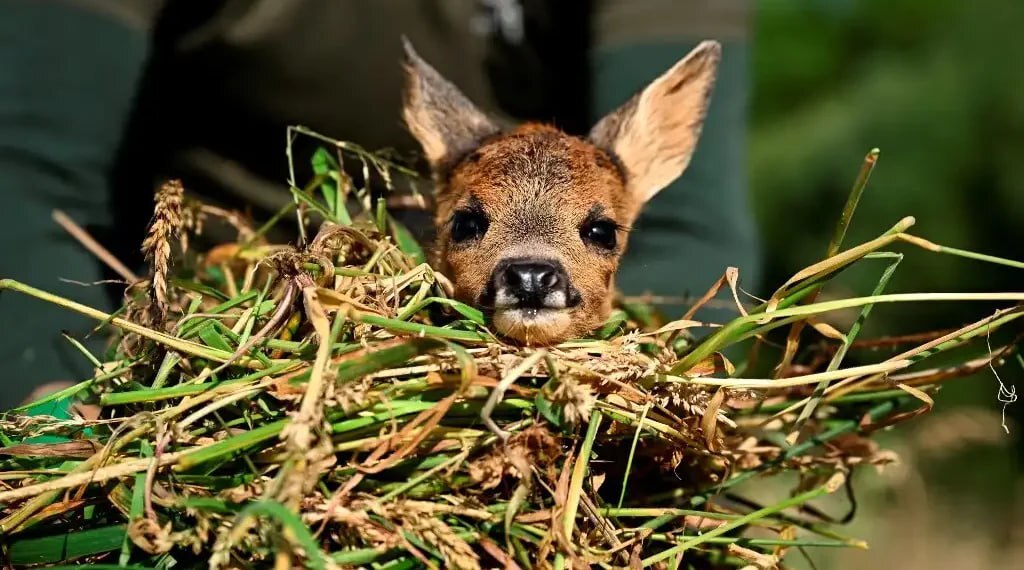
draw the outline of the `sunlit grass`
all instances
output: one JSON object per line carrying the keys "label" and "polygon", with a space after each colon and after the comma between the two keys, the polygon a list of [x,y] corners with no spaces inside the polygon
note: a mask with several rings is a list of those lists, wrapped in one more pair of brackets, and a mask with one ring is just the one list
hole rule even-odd
{"label": "sunlit grass", "polygon": [[[698,559],[718,568],[767,563],[795,548],[866,546],[811,509],[815,500],[844,488],[853,467],[888,462],[886,454],[864,454],[863,437],[931,409],[934,390],[964,366],[975,372],[1012,354],[1019,337],[1000,333],[1024,314],[1024,292],[886,292],[902,255],[948,254],[1020,268],[1021,263],[937,245],[908,233],[914,220],[906,217],[874,240],[843,249],[842,241],[878,154],[870,153],[824,258],[786,281],[770,298],[695,342],[686,332],[702,323],[648,321],[646,309],[626,305],[591,337],[541,349],[509,346],[489,332],[485,313],[452,298],[450,283],[424,263],[424,252],[366,190],[340,168],[346,159],[390,183],[395,164],[351,145],[296,128],[289,136],[309,135],[329,145],[313,157],[314,180],[300,188],[291,169],[293,204],[275,216],[276,224],[294,214],[302,231],[298,248],[263,242],[267,227],[240,230],[238,243],[183,256],[169,286],[170,310],[166,319],[148,310],[148,290],[139,284],[126,309],[114,316],[16,281],[1,280],[0,290],[28,295],[93,318],[114,337],[108,354],[88,355],[96,375],[37,403],[74,399],[103,407],[100,420],[62,419],[8,414],[0,422],[0,501],[6,554],[13,565],[86,562],[157,568],[227,566],[243,560],[289,567],[536,567],[689,565]],[[952,332],[935,333],[893,350],[861,350],[859,332],[874,306],[920,303],[995,303],[1004,308]],[[849,266],[885,261],[876,288],[857,297],[819,301],[816,296]],[[783,473],[798,474],[801,486],[772,504],[758,505],[733,493],[740,484]],[[855,325],[843,332],[823,319],[836,311],[855,311]],[[736,349],[753,355],[743,363],[726,360]],[[38,435],[61,436],[63,443],[35,443]],[[986,346],[982,361],[963,347]]]}

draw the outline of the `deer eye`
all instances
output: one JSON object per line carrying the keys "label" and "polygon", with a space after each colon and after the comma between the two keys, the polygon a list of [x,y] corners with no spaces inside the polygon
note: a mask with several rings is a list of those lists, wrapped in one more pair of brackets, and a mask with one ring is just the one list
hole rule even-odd
{"label": "deer eye", "polygon": [[483,237],[488,228],[489,222],[483,212],[476,210],[458,210],[453,216],[451,226],[451,239],[456,243],[471,241]]}
{"label": "deer eye", "polygon": [[605,250],[614,250],[617,243],[616,235],[617,231],[617,225],[610,220],[604,219],[599,219],[586,222],[580,229],[581,238],[588,244],[598,247]]}

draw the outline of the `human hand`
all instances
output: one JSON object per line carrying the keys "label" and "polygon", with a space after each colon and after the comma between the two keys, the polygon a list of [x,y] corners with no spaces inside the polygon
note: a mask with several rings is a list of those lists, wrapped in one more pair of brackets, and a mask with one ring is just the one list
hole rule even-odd
{"label": "human hand", "polygon": [[[72,382],[62,381],[56,381],[43,384],[34,389],[23,402],[22,405],[28,405],[43,398],[72,386]],[[72,401],[69,407],[69,413],[80,417],[87,420],[94,420],[99,418],[101,408],[95,405]]]}

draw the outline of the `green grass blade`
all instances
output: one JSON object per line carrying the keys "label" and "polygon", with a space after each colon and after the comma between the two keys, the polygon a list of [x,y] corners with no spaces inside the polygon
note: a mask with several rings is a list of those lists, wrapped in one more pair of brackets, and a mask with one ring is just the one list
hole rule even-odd
{"label": "green grass blade", "polygon": [[261,516],[273,518],[287,530],[303,549],[310,569],[318,570],[326,570],[328,563],[327,557],[319,547],[316,540],[310,532],[307,526],[297,515],[278,503],[269,501],[260,501],[246,506],[238,515],[236,521],[253,516]]}
{"label": "green grass blade", "polygon": [[625,470],[622,479],[622,483],[620,495],[618,500],[617,507],[621,508],[624,502],[630,473],[633,463],[642,428],[648,412],[651,406],[648,403],[644,408],[637,423],[630,449]]}
{"label": "green grass blade", "polygon": [[[826,372],[838,370],[850,347],[856,339],[864,323],[870,314],[874,304],[868,304],[863,306],[857,318],[843,339],[835,354],[826,367]],[[829,383],[827,379],[816,386],[811,398],[800,413],[792,429],[793,432],[800,432],[806,420],[810,418],[817,406],[824,397],[824,393]],[[903,258],[902,254],[896,254],[892,263],[886,267],[871,295],[876,296],[883,294],[889,282]]]}
{"label": "green grass blade", "polygon": [[76,531],[37,538],[15,540],[10,543],[8,554],[10,564],[16,567],[32,565],[60,563],[120,549],[127,528],[123,525],[113,525],[100,528]]}
{"label": "green grass blade", "polygon": [[672,556],[680,554],[713,538],[718,537],[732,530],[757,520],[805,503],[835,491],[840,487],[844,478],[838,474],[823,485],[795,496],[771,506],[750,513],[713,529],[701,535],[679,541],[678,545],[646,558],[642,560],[643,567],[647,567]]}

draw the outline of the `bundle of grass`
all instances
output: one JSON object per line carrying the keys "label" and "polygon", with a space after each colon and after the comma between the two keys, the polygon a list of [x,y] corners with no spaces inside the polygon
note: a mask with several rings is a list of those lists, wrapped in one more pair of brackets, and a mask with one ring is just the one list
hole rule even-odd
{"label": "bundle of grass", "polygon": [[[690,331],[710,325],[688,318],[662,324],[643,304],[625,303],[593,336],[546,348],[513,347],[492,336],[481,311],[451,299],[447,281],[422,262],[422,253],[398,224],[340,169],[341,158],[362,160],[366,181],[374,171],[388,180],[392,163],[352,145],[330,141],[331,149],[314,155],[314,181],[293,191],[296,212],[303,232],[299,247],[273,245],[233,215],[240,239],[197,254],[183,242],[222,211],[191,202],[175,184],[162,189],[146,250],[153,264],[151,278],[131,288],[122,314],[112,316],[17,282],[0,281],[1,288],[30,295],[95,318],[118,336],[101,359],[82,349],[96,376],[46,399],[75,398],[101,406],[100,418],[90,420],[7,414],[0,421],[0,499],[5,560],[13,566],[89,564],[114,568],[339,568],[777,567],[791,549],[865,546],[838,530],[844,516],[828,516],[815,500],[846,488],[855,467],[887,464],[894,458],[868,436],[928,409],[939,383],[1018,358],[998,331],[1024,314],[1024,293],[958,294],[884,294],[901,255],[882,251],[898,242],[1023,268],[1019,263],[941,247],[906,233],[913,220],[907,218],[875,240],[844,250],[839,246],[876,156],[869,155],[826,259],[801,271],[756,307],[740,304],[735,272],[727,273],[701,302],[730,287],[741,315],[697,341]],[[884,302],[998,301],[1011,306],[951,332],[867,341],[857,337],[873,306]],[[890,263],[871,296],[816,302],[815,296],[839,272],[870,257]],[[776,502],[756,502],[743,490],[772,478],[791,486]],[[782,354],[761,380],[750,377],[768,365],[766,338],[788,330]],[[841,309],[856,312],[845,333],[818,317]],[[726,355],[751,346],[751,357],[735,365]],[[317,232],[305,232],[314,214],[324,219]],[[853,355],[876,361],[848,366]],[[364,215],[349,216],[351,203],[359,204]],[[820,337],[801,350],[801,338]]]}

